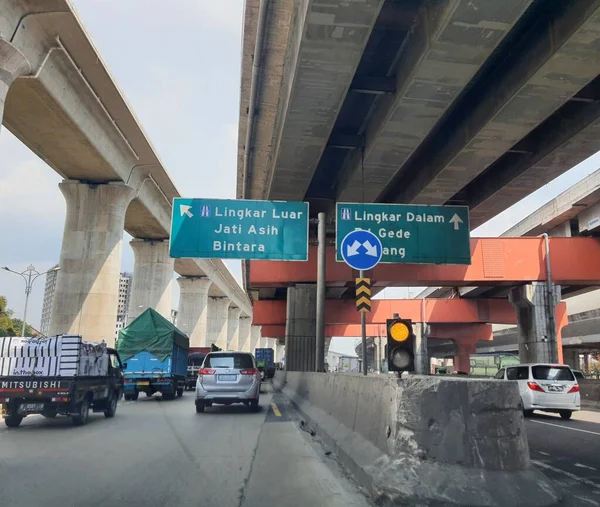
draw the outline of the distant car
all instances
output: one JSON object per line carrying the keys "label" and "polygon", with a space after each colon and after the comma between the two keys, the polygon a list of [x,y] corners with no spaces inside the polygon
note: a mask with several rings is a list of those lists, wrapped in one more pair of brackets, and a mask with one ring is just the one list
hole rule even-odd
{"label": "distant car", "polygon": [[576,370],[572,370],[573,373],[575,377],[578,382],[585,379],[585,378],[584,374],[580,371]]}
{"label": "distant car", "polygon": [[500,369],[494,378],[505,380],[514,380],[518,382],[525,417],[531,416],[535,410],[559,413],[562,419],[570,419],[573,412],[580,410],[580,397],[579,386],[574,374],[569,366],[554,364],[520,364]]}
{"label": "distant car", "polygon": [[198,373],[198,379],[196,385],[196,413],[203,413],[205,408],[217,404],[230,405],[234,403],[242,403],[254,410],[259,410],[259,403],[261,376],[252,354],[243,352],[211,352],[206,356]]}

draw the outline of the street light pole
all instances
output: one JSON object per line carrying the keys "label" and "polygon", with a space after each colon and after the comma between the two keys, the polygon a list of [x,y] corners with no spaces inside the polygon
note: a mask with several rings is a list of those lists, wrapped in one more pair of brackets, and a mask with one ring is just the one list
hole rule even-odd
{"label": "street light pole", "polygon": [[43,275],[60,270],[60,267],[55,267],[43,273],[38,272],[33,265],[29,265],[23,272],[14,271],[5,266],[0,269],[19,275],[24,279],[26,285],[25,290],[25,302],[21,336],[25,336],[26,322],[27,313],[29,296],[31,292],[33,284],[37,278]]}

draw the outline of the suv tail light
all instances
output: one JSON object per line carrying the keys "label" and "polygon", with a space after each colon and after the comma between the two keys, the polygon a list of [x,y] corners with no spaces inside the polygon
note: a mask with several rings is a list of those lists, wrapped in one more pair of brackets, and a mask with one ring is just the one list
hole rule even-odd
{"label": "suv tail light", "polygon": [[257,369],[246,369],[244,370],[240,370],[240,374],[243,375],[256,375],[257,371]]}
{"label": "suv tail light", "polygon": [[576,384],[567,392],[570,393],[575,393],[580,391],[580,388],[578,384]]}
{"label": "suv tail light", "polygon": [[539,386],[536,382],[528,382],[527,384],[530,389],[534,391],[541,392],[546,392],[541,388],[543,387]]}
{"label": "suv tail light", "polygon": [[198,375],[214,375],[216,372],[216,370],[212,369],[201,368],[198,372]]}

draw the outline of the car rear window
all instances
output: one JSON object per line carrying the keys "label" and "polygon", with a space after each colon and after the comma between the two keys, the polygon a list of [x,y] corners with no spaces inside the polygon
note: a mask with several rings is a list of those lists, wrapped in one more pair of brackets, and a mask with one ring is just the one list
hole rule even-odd
{"label": "car rear window", "polygon": [[532,366],[532,372],[533,378],[537,380],[571,381],[574,381],[575,379],[572,372],[570,368],[566,367],[554,366],[548,366],[540,365],[538,366]]}
{"label": "car rear window", "polygon": [[204,367],[216,368],[239,369],[249,369],[253,368],[252,356],[248,354],[220,354],[216,355],[209,355],[205,358]]}

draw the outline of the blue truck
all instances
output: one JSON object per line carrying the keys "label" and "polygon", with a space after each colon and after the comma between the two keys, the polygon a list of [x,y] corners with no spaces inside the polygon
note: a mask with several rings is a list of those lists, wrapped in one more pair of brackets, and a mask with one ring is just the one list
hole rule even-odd
{"label": "blue truck", "polygon": [[261,373],[261,377],[264,381],[265,378],[273,378],[275,373],[274,354],[274,348],[255,348],[255,356],[258,369]]}
{"label": "blue truck", "polygon": [[157,392],[161,393],[164,399],[172,399],[182,396],[185,389],[188,361],[189,339],[185,334],[153,309],[148,309],[128,326],[120,331],[117,345],[117,349],[126,366],[124,370],[124,396],[126,400],[137,400],[140,392],[144,392],[148,397]]}

